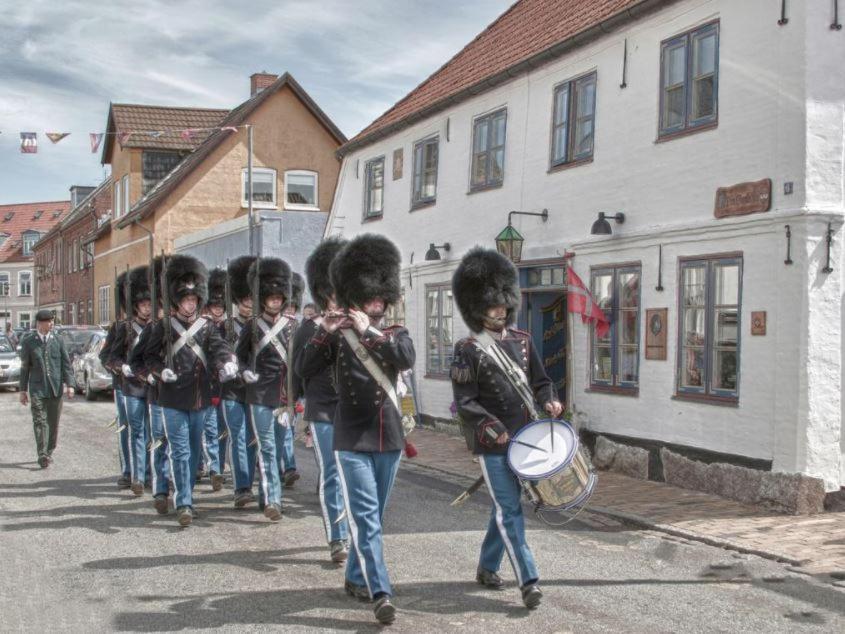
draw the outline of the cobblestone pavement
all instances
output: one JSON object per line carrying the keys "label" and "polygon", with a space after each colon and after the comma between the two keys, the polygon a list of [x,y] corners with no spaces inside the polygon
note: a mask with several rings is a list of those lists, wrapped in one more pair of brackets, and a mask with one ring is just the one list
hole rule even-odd
{"label": "cobblestone pavement", "polygon": [[[680,536],[756,554],[790,563],[795,571],[813,575],[845,586],[845,512],[803,516],[785,515],[704,493],[684,489],[657,482],[645,481],[610,472],[600,472],[598,488],[587,510]],[[410,437],[420,452],[414,461],[426,467],[475,479],[480,473],[480,469],[467,450],[463,438],[431,429],[419,429]]]}

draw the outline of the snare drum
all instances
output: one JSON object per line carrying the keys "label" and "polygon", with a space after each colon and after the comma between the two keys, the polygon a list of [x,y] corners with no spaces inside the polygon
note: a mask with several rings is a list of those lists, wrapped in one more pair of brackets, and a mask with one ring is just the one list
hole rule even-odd
{"label": "snare drum", "polygon": [[510,468],[521,481],[526,492],[538,511],[556,511],[576,509],[586,504],[593,492],[597,479],[586,453],[580,445],[578,437],[572,425],[568,421],[548,419],[531,422],[516,433],[508,446],[507,458]]}

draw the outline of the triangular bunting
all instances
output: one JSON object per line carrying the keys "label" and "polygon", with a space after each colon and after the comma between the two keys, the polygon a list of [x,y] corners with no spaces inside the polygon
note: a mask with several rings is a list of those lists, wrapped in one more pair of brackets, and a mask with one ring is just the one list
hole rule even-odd
{"label": "triangular bunting", "polygon": [[71,134],[67,132],[46,132],[45,134],[52,143],[56,144],[66,137]]}

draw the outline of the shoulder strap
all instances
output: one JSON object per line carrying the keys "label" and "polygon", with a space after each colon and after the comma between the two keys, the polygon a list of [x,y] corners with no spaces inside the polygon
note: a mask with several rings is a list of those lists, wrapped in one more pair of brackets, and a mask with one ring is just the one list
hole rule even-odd
{"label": "shoulder strap", "polygon": [[521,367],[515,363],[487,331],[475,334],[474,344],[491,359],[504,374],[525,404],[532,419],[539,418],[534,401],[534,397],[526,376]]}

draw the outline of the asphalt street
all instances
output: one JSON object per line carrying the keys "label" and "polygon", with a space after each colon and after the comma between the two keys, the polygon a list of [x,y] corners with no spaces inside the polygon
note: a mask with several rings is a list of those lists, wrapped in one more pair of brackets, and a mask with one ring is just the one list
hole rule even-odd
{"label": "asphalt street", "polygon": [[[117,490],[116,435],[107,426],[114,408],[106,398],[90,404],[78,398],[64,406],[55,464],[43,471],[36,464],[29,409],[19,405],[16,393],[0,393],[0,563],[0,630],[41,632],[152,631],[221,629],[225,631],[377,631],[370,607],[343,594],[343,571],[329,562],[316,496],[315,462],[310,449],[296,448],[302,479],[285,493],[283,520],[274,525],[254,510],[232,509],[230,487],[213,494],[207,481],[197,486],[199,518],[190,529],[178,529],[174,517],[155,514],[149,494],[137,499],[127,490]],[[458,510],[449,506],[462,483],[404,461],[386,516],[386,555],[400,613],[391,631],[546,632],[845,632],[845,592],[794,572],[775,562],[631,528],[589,516],[556,530],[530,518],[528,536],[540,569],[544,602],[534,613],[523,609],[510,567],[502,567],[507,588],[496,593],[474,584],[477,555],[489,515],[489,499],[483,491]]]}

